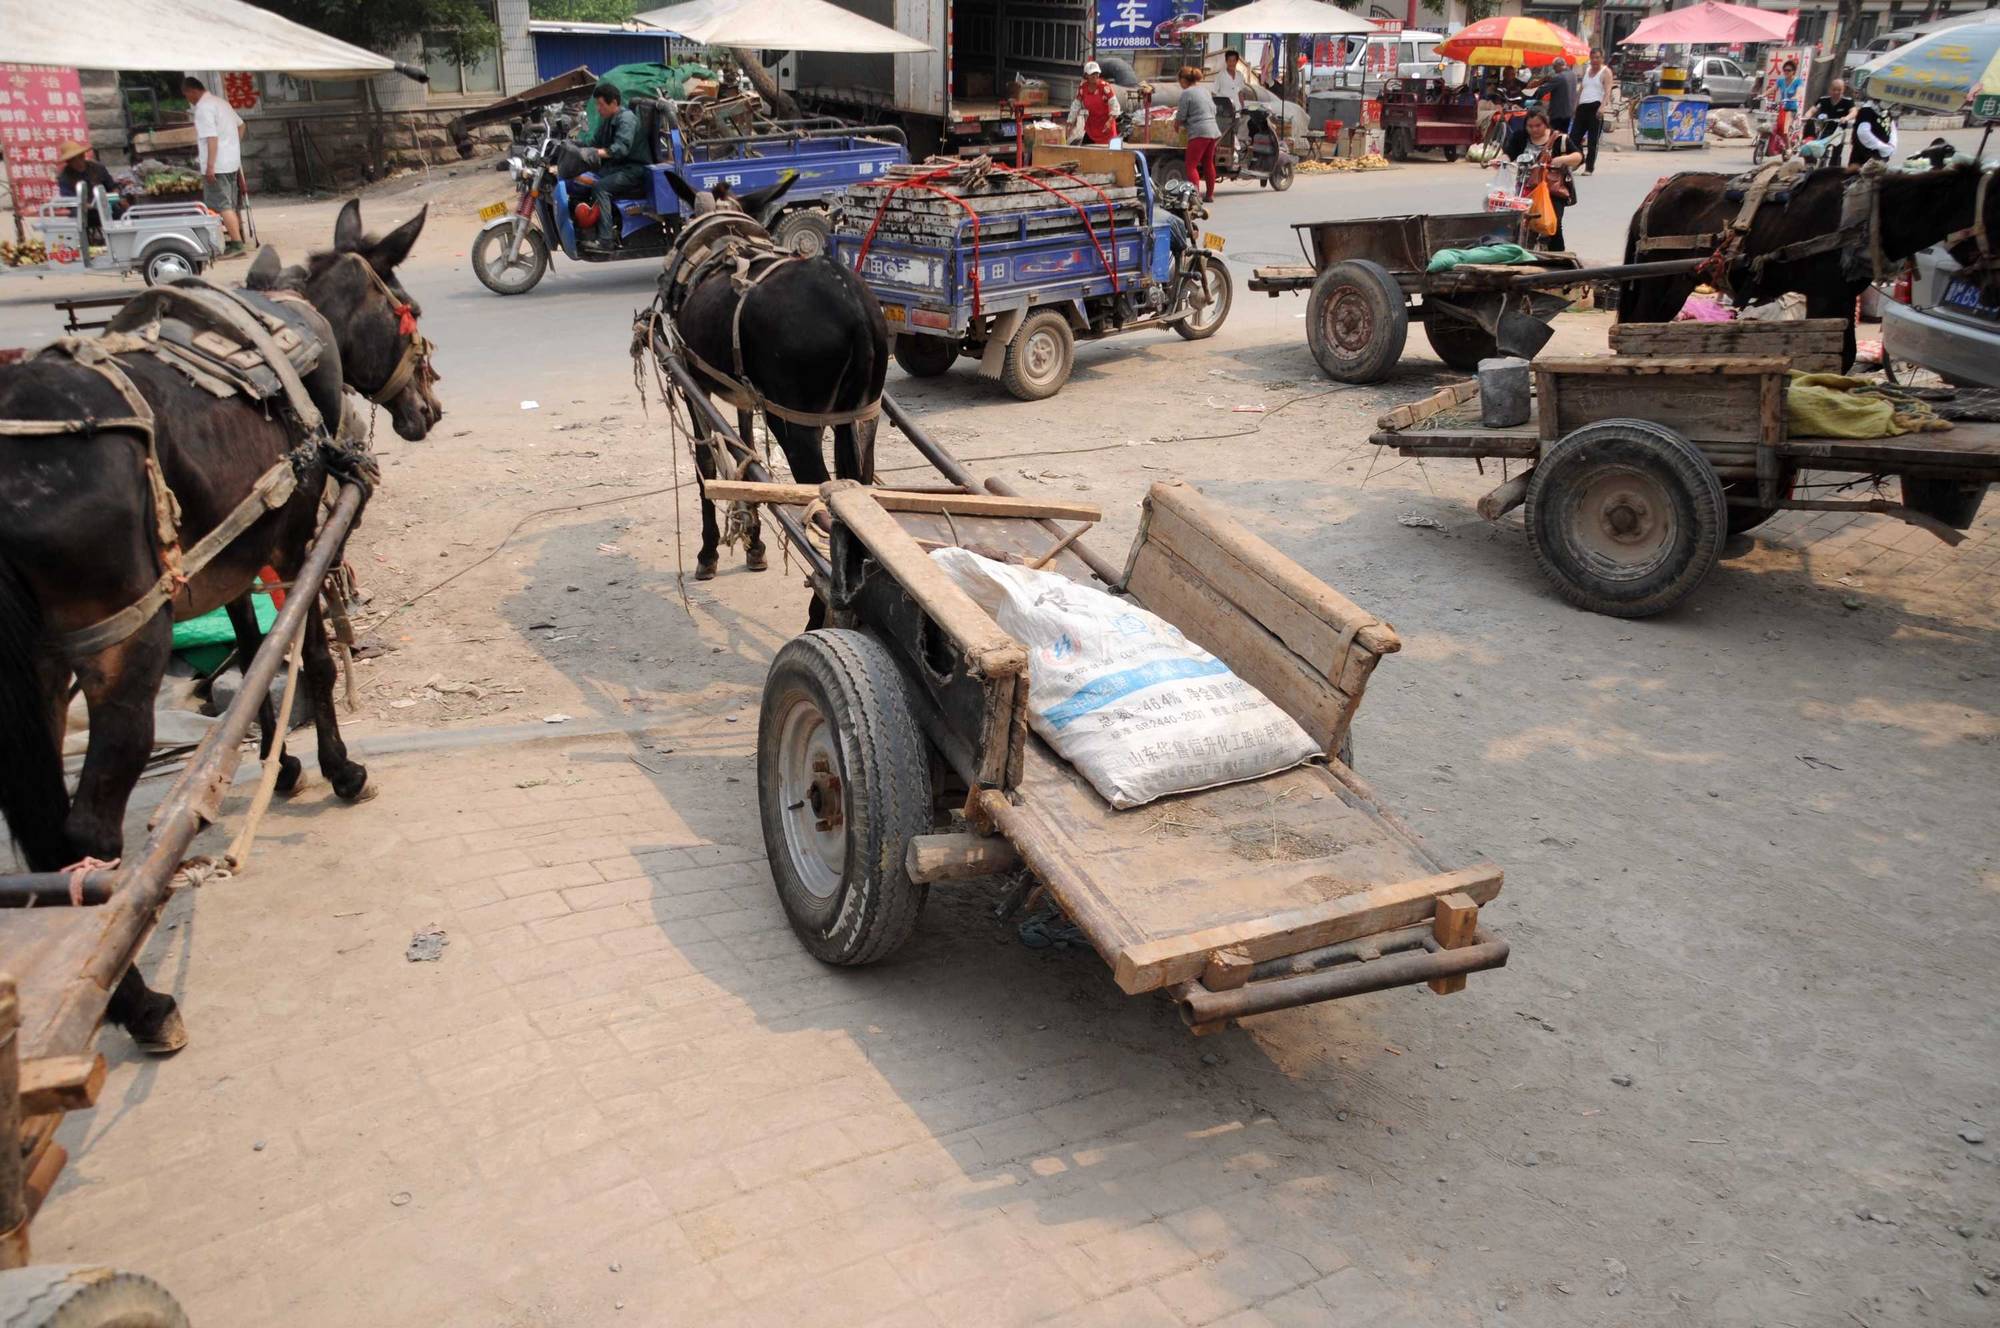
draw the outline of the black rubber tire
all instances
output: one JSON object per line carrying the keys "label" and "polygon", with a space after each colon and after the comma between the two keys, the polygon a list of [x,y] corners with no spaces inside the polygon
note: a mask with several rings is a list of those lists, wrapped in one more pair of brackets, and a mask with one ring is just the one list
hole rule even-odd
{"label": "black rubber tire", "polygon": [[1408,161],[1411,151],[1411,136],[1407,130],[1400,126],[1394,126],[1387,131],[1385,147],[1387,157],[1394,162],[1401,163]]}
{"label": "black rubber tire", "polygon": [[1397,282],[1388,270],[1368,259],[1350,259],[1334,264],[1316,278],[1310,293],[1306,322],[1309,348],[1324,374],[1340,382],[1365,383],[1379,381],[1399,362],[1407,339],[1409,316],[1407,302]]}
{"label": "black rubber tire", "polygon": [[817,207],[800,207],[787,212],[771,231],[773,239],[783,248],[804,257],[814,257],[824,253],[830,248],[832,232],[830,215],[826,209]]}
{"label": "black rubber tire", "polygon": [[1443,145],[1440,150],[1445,162],[1453,163],[1460,157],[1460,147],[1456,145]]}
{"label": "black rubber tire", "polygon": [[1192,316],[1176,321],[1172,325],[1176,333],[1186,340],[1197,341],[1213,337],[1226,320],[1233,303],[1233,281],[1224,262],[1205,256],[1197,260],[1212,304],[1202,311],[1199,323],[1192,321]]}
{"label": "black rubber tire", "polygon": [[191,245],[183,241],[168,239],[149,248],[142,266],[142,277],[147,286],[169,283],[184,276],[199,275],[207,266],[206,258]]}
{"label": "black rubber tire", "polygon": [[502,296],[528,293],[538,284],[549,268],[549,253],[546,240],[536,226],[531,225],[524,234],[523,244],[528,253],[526,275],[513,282],[502,281],[489,273],[486,258],[503,233],[498,229],[481,233],[475,240],[471,255],[471,262],[477,279],[489,290]]}
{"label": "black rubber tire", "polygon": [[64,1266],[48,1265],[0,1272],[0,1328],[189,1328],[189,1319],[164,1287],[146,1277],[99,1266]]}
{"label": "black rubber tire", "polygon": [[[1727,507],[1727,535],[1733,537],[1745,534],[1774,517],[1782,508],[1743,505],[1732,503]],[[1739,493],[1754,496],[1757,491],[1756,481],[1731,481],[1723,485],[1725,497]],[[1796,479],[1796,471],[1781,477],[1781,495],[1787,497],[1791,496]]]}
{"label": "black rubber tire", "polygon": [[[1066,318],[1054,309],[1041,309],[1027,315],[1006,347],[1001,376],[1002,385],[1017,399],[1027,401],[1047,399],[1060,391],[1070,376],[1074,361],[1074,337]],[[1053,355],[1053,360],[1043,364],[1043,355]]]}
{"label": "black rubber tire", "polygon": [[[909,686],[889,650],[873,637],[852,630],[824,629],[799,635],[780,649],[767,675],[759,721],[758,758],[760,818],[770,866],[782,907],[806,950],[826,964],[865,965],[886,957],[909,939],[926,898],[928,888],[909,879],[905,862],[909,839],[933,828],[930,755],[907,690]],[[824,732],[824,746],[837,751],[843,845],[837,882],[821,880],[832,888],[817,894],[808,885],[808,873],[831,866],[795,856],[808,829],[799,816],[819,809],[806,807],[783,750],[798,726],[816,725]]]}
{"label": "black rubber tire", "polygon": [[911,334],[904,334],[893,337],[892,352],[897,364],[913,378],[932,378],[942,375],[954,365],[960,353],[960,343],[956,338]]}
{"label": "black rubber tire", "polygon": [[[1584,426],[1555,443],[1534,467],[1526,501],[1526,526],[1537,563],[1564,600],[1584,610],[1622,618],[1648,617],[1669,609],[1698,587],[1718,562],[1727,535],[1726,506],[1721,481],[1698,448],[1676,432],[1646,420],[1609,419]],[[1586,526],[1582,509],[1590,484],[1620,480],[1621,474],[1634,485],[1650,488],[1672,522],[1653,555],[1620,563],[1578,542],[1578,528]],[[1597,525],[1609,526],[1607,505]]]}
{"label": "black rubber tire", "polygon": [[1289,189],[1294,182],[1296,173],[1295,164],[1289,159],[1276,165],[1269,176],[1268,183],[1273,192],[1283,192]]}
{"label": "black rubber tire", "polygon": [[1940,521],[1946,525],[1961,530],[1969,528],[1975,520],[1989,486],[1984,483],[1968,483],[1944,478],[1909,476],[1900,477],[1904,505]]}
{"label": "black rubber tire", "polygon": [[1147,164],[1155,189],[1160,190],[1177,181],[1186,182],[1188,177],[1184,158],[1161,154],[1147,154]]}
{"label": "black rubber tire", "polygon": [[1495,338],[1476,323],[1446,314],[1435,314],[1425,319],[1424,326],[1431,347],[1445,365],[1452,369],[1468,373],[1476,371],[1480,360],[1500,355]]}

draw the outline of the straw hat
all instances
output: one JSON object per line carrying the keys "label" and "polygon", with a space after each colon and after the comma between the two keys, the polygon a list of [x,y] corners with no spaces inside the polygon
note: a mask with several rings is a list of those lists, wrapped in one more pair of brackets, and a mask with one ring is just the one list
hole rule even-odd
{"label": "straw hat", "polygon": [[57,161],[65,163],[90,151],[90,145],[74,140],[66,140],[59,146]]}

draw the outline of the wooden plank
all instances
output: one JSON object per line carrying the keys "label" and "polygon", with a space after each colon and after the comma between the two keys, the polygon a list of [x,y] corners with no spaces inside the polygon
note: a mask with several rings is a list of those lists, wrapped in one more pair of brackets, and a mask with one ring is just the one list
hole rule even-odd
{"label": "wooden plank", "polygon": [[1128,186],[1137,182],[1137,156],[1132,150],[1086,145],[1054,144],[1037,142],[1030,147],[1030,164],[1067,170],[1073,173],[1099,172],[1108,174],[1116,184]]}
{"label": "wooden plank", "polygon": [[1783,356],[1621,356],[1617,357],[1557,357],[1537,359],[1534,363],[1538,371],[1569,376],[1641,377],[1657,375],[1711,374],[1724,376],[1753,375],[1787,371],[1788,363]]}
{"label": "wooden plank", "polygon": [[1202,534],[1248,578],[1260,579],[1343,633],[1352,627],[1355,641],[1378,655],[1399,651],[1401,642],[1393,627],[1368,613],[1235,520],[1191,486],[1178,481],[1164,481],[1153,484],[1146,501],[1155,511],[1169,511]]}
{"label": "wooden plank", "polygon": [[873,492],[850,479],[831,482],[823,488],[830,509],[952,640],[982,677],[1025,676],[1028,653],[936,565],[908,533],[874,501]]}
{"label": "wooden plank", "polygon": [[1525,502],[1533,471],[1533,467],[1528,467],[1519,474],[1504,482],[1477,501],[1476,510],[1483,519],[1494,521]]}
{"label": "wooden plank", "polygon": [[[1333,686],[1325,676],[1237,606],[1224,597],[1196,571],[1163,546],[1149,542],[1142,548],[1125,580],[1128,593],[1226,663],[1231,669],[1299,723],[1329,755],[1337,750],[1359,700]],[[1355,654],[1373,664],[1374,653],[1360,649]]]}
{"label": "wooden plank", "polygon": [[[1471,943],[1476,928],[1478,904],[1460,891],[1439,898],[1433,920],[1433,935],[1441,949],[1461,948]],[[1435,994],[1452,994],[1466,989],[1465,975],[1431,979],[1428,985]]]}
{"label": "wooden plank", "polygon": [[912,880],[921,883],[975,878],[996,875],[1020,868],[1021,860],[1017,851],[1006,839],[995,836],[956,832],[919,835],[910,840],[906,854],[906,871]]}
{"label": "wooden plank", "polygon": [[1213,991],[1238,990],[1248,982],[1254,962],[1245,951],[1235,946],[1215,951],[1209,957],[1201,979],[1202,985]]}
{"label": "wooden plank", "polygon": [[1119,952],[1113,964],[1115,978],[1122,990],[1133,992],[1196,978],[1205,971],[1211,951],[1236,948],[1257,963],[1395,928],[1415,925],[1433,916],[1440,896],[1460,892],[1479,904],[1496,897],[1504,879],[1500,868],[1490,863],[1442,874],[1374,887],[1312,908],[1293,910],[1250,921],[1128,946]]}
{"label": "wooden plank", "polygon": [[1539,456],[1541,448],[1538,425],[1490,429],[1469,425],[1456,428],[1419,429],[1396,433],[1380,432],[1371,435],[1370,442],[1379,446],[1395,447],[1399,455],[1416,457],[1461,458],[1533,459]]}
{"label": "wooden plank", "polygon": [[[874,500],[883,510],[966,516],[993,516],[1097,522],[1102,519],[1101,507],[1091,504],[985,494],[914,492],[878,488],[869,490]],[[795,483],[717,480],[704,481],[704,493],[713,501],[734,501],[801,506],[822,498],[821,486]]]}
{"label": "wooden plank", "polygon": [[20,1066],[19,1088],[23,1116],[31,1116],[87,1109],[95,1104],[107,1072],[106,1062],[102,1054],[80,1054],[25,1061]]}
{"label": "wooden plank", "polygon": [[1845,323],[1837,318],[1770,322],[1743,320],[1714,324],[1692,322],[1616,324],[1610,331],[1610,346],[1618,355],[1760,355],[1785,357],[1795,369],[1810,372],[1839,372],[1842,368]]}
{"label": "wooden plank", "polygon": [[1755,444],[1761,440],[1760,408],[1766,378],[1782,379],[1782,370],[1760,370],[1754,374],[1717,374],[1706,370],[1651,373],[1624,378],[1594,374],[1576,375],[1540,360],[1536,366],[1538,374],[1559,385],[1553,408],[1545,395],[1541,412],[1545,438],[1552,442],[1594,422],[1623,417],[1658,421],[1695,443],[1726,442]]}
{"label": "wooden plank", "polygon": [[1477,379],[1447,385],[1420,401],[1397,407],[1377,418],[1377,430],[1398,431],[1422,422],[1440,413],[1476,399],[1479,392]]}

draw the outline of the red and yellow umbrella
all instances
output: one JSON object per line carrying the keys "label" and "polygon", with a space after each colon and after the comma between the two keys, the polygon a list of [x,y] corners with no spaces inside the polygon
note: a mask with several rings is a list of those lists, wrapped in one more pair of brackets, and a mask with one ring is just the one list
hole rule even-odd
{"label": "red and yellow umbrella", "polygon": [[1589,46],[1579,36],[1541,19],[1515,16],[1499,16],[1476,21],[1447,38],[1436,50],[1439,57],[1476,66],[1541,68],[1561,57],[1574,66],[1588,58]]}

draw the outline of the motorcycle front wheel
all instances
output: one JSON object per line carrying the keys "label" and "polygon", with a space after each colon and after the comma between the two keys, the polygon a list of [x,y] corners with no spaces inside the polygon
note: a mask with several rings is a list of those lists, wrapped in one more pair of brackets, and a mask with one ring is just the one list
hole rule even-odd
{"label": "motorcycle front wheel", "polygon": [[1230,310],[1233,294],[1233,282],[1223,262],[1207,257],[1196,258],[1197,269],[1185,279],[1190,288],[1198,282],[1200,291],[1206,298],[1206,303],[1171,324],[1182,338],[1192,341],[1210,338],[1220,329]]}
{"label": "motorcycle front wheel", "polygon": [[510,231],[498,227],[481,233],[476,239],[471,256],[475,274],[484,286],[499,295],[515,295],[528,292],[536,286],[545,274],[549,265],[549,253],[546,241],[537,227],[529,226],[522,235],[519,251],[510,258],[507,251]]}
{"label": "motorcycle front wheel", "polygon": [[1290,188],[1294,180],[1295,172],[1294,162],[1288,160],[1281,160],[1274,167],[1269,177],[1269,186],[1275,192],[1282,192]]}

